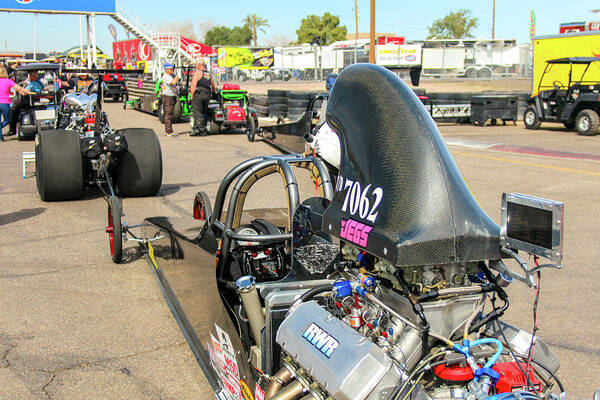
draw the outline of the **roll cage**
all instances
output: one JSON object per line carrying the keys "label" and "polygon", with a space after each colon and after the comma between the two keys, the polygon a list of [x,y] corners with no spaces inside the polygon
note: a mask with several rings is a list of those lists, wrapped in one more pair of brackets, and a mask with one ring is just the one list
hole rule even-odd
{"label": "roll cage", "polygon": [[[568,93],[576,86],[594,85],[594,89],[600,89],[600,82],[596,81],[584,81],[585,75],[589,69],[590,65],[595,62],[600,62],[600,57],[567,57],[565,58],[555,59],[546,61],[546,66],[539,81],[537,93],[541,93],[543,87],[544,88],[562,90],[566,89]],[[556,87],[554,83],[550,86],[542,84],[545,75],[551,71],[554,65],[569,65],[568,84],[564,87]],[[573,80],[573,65],[585,65],[585,68],[579,80]]]}
{"label": "roll cage", "polygon": [[[212,215],[209,215],[207,225],[220,240],[218,256],[218,272],[219,278],[223,278],[224,270],[223,266],[227,264],[231,258],[232,241],[239,240],[257,242],[262,244],[276,242],[292,241],[292,222],[294,212],[300,201],[297,181],[292,166],[306,169],[311,171],[320,195],[325,198],[331,200],[334,191],[331,179],[325,164],[318,158],[311,156],[306,157],[298,154],[290,155],[281,155],[257,157],[243,162],[232,169],[223,179],[218,190]],[[240,225],[242,213],[248,192],[257,181],[274,173],[278,173],[282,179],[286,189],[288,218],[286,233],[276,234],[250,235],[243,235],[235,232]],[[228,193],[230,193],[226,217],[222,220],[225,202]]]}

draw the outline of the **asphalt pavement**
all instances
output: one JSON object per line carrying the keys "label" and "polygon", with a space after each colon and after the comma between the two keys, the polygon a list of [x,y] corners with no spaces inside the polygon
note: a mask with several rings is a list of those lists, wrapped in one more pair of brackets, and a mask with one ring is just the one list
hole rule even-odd
{"label": "asphalt pavement", "polygon": [[[211,399],[213,395],[167,306],[148,264],[133,244],[126,247],[124,264],[116,265],[110,261],[106,232],[106,202],[93,190],[81,201],[44,203],[37,194],[33,166],[29,166],[26,180],[21,178],[21,153],[33,150],[33,142],[18,142],[11,136],[0,145],[0,223],[2,238],[0,249],[0,399],[149,399]],[[564,269],[543,271],[538,316],[539,334],[562,359],[559,374],[571,399],[591,398],[594,389],[600,388],[598,368],[600,361],[600,302],[596,285],[600,281],[598,229],[600,210],[600,137],[581,137],[556,125],[547,130],[528,131],[519,126],[474,127],[467,125],[441,124],[441,130],[474,196],[493,219],[499,221],[502,192],[518,192],[565,201]],[[150,216],[190,217],[194,194],[201,189],[213,199],[222,177],[230,168],[249,157],[278,153],[264,142],[249,143],[242,132],[230,132],[208,137],[189,137],[189,124],[175,124],[176,136],[166,137],[156,117],[109,103],[105,106],[113,128],[148,127],[159,133],[163,155],[164,172],[162,189],[157,197],[123,199],[124,220],[133,225]],[[517,282],[508,288],[512,303],[505,318],[523,329],[531,330],[534,291]],[[249,207],[283,206],[282,184],[275,177],[258,183],[246,201]],[[556,152],[580,153],[589,157],[564,157]],[[535,153],[514,151],[526,147],[538,149]],[[307,184],[303,191],[311,196],[311,185]]]}

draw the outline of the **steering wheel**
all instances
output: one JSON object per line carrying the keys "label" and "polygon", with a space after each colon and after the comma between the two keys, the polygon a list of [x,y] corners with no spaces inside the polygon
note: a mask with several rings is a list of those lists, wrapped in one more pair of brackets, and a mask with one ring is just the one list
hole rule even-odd
{"label": "steering wheel", "polygon": [[554,88],[555,90],[559,90],[561,88],[565,86],[560,81],[556,80],[555,80],[553,83]]}

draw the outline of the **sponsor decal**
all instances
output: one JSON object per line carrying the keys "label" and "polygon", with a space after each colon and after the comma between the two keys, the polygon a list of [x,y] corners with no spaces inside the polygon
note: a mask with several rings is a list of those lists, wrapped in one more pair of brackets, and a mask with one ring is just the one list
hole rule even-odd
{"label": "sponsor decal", "polygon": [[29,4],[33,2],[35,0],[16,0],[17,3],[22,4]]}
{"label": "sponsor decal", "polygon": [[146,43],[140,40],[138,46],[138,55],[140,59],[144,61],[148,60],[151,54],[151,51],[149,47]]}
{"label": "sponsor decal", "polygon": [[342,219],[341,224],[340,237],[349,241],[362,247],[366,247],[368,242],[370,232],[372,231],[373,227],[359,222],[352,219]]}
{"label": "sponsor decal", "polygon": [[310,343],[324,355],[329,359],[333,353],[339,345],[339,341],[329,334],[324,330],[314,323],[313,323],[303,332],[302,337],[304,338]]}
{"label": "sponsor decal", "polygon": [[406,61],[407,61],[411,62],[416,60],[416,56],[414,55],[408,55],[405,57]]}
{"label": "sponsor decal", "polygon": [[[244,393],[239,375],[240,375],[239,368],[235,357],[232,343],[229,334],[215,323],[216,334],[216,338],[211,332],[210,336],[211,342],[206,344],[213,369],[221,381],[223,390],[220,394],[227,400],[240,400],[240,394],[243,394],[245,400],[254,400],[249,389],[246,389],[248,393]],[[246,397],[249,393],[251,397]]]}
{"label": "sponsor decal", "polygon": [[265,395],[264,391],[258,383],[256,383],[255,386],[255,396],[256,400],[264,400]]}
{"label": "sponsor decal", "polygon": [[240,384],[238,380],[232,375],[228,373],[222,376],[221,378],[223,385],[228,393],[232,399],[236,400],[240,400]]}
{"label": "sponsor decal", "polygon": [[247,400],[254,400],[254,398],[247,384],[242,379],[240,382],[241,393],[244,399]]}
{"label": "sponsor decal", "polygon": [[196,43],[190,43],[186,46],[185,51],[193,57],[200,55],[201,55],[201,48],[200,44]]}

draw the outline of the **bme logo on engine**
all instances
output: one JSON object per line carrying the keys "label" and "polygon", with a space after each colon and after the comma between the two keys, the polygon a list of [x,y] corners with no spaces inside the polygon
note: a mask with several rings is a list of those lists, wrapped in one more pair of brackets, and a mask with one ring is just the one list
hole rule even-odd
{"label": "bme logo on engine", "polygon": [[316,348],[328,358],[330,358],[332,354],[339,345],[338,340],[333,337],[313,322],[304,332],[302,336]]}

